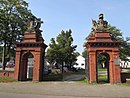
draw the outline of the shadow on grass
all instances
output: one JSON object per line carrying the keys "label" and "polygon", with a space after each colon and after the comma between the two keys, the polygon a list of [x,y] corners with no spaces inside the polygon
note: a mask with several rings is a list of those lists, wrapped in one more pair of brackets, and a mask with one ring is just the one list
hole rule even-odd
{"label": "shadow on grass", "polygon": [[108,78],[107,80],[107,75],[99,75],[98,78],[98,83],[100,84],[104,84],[109,83]]}
{"label": "shadow on grass", "polygon": [[48,75],[44,75],[43,77],[43,81],[61,81],[63,76],[62,74],[50,74]]}

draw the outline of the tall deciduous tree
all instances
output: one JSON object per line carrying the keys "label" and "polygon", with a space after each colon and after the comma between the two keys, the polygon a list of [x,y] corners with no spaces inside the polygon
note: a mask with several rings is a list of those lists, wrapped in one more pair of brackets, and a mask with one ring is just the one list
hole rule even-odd
{"label": "tall deciduous tree", "polygon": [[50,64],[56,64],[61,65],[63,66],[64,64],[70,67],[74,65],[76,61],[76,57],[79,55],[76,51],[75,53],[76,49],[77,46],[76,45],[72,45],[73,41],[72,34],[71,36],[72,31],[71,30],[67,31],[66,32],[62,30],[60,34],[57,36],[56,41],[53,37],[51,40],[51,43],[49,45],[49,49],[47,51],[47,59]]}
{"label": "tall deciduous tree", "polygon": [[128,58],[130,55],[130,43],[129,45],[128,41],[124,40],[121,30],[117,28],[114,26],[109,25],[110,31],[113,37],[114,42],[115,41],[122,42],[122,43],[119,48],[120,55],[120,59],[123,60],[127,60],[127,56]]}
{"label": "tall deciduous tree", "polygon": [[28,9],[28,3],[27,3],[23,0],[0,0],[0,44],[3,44],[3,54],[2,59],[3,69],[5,69],[5,55],[6,57],[8,53],[8,57],[10,57],[10,50],[15,48],[15,45],[16,41],[20,40],[21,36],[22,36],[26,29],[26,22],[28,18],[31,14],[31,13]]}

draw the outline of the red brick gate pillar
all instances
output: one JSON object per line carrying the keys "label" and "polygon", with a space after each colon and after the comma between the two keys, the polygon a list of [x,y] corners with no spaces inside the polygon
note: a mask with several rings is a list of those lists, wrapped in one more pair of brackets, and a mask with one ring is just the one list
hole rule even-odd
{"label": "red brick gate pillar", "polygon": [[119,64],[115,64],[115,60],[118,60],[119,58],[119,52],[117,48],[117,51],[113,51],[111,54],[110,65],[110,83],[112,84],[121,83],[120,70],[120,65]]}
{"label": "red brick gate pillar", "polygon": [[16,50],[15,65],[14,77],[17,81],[19,78],[19,69],[20,65],[19,67],[21,58],[20,54],[21,56],[21,51]]}
{"label": "red brick gate pillar", "polygon": [[40,70],[41,66],[43,66],[41,60],[41,53],[40,49],[38,49],[40,50],[35,52],[34,63],[33,76],[33,81],[40,81],[41,79],[40,80],[41,70],[40,72],[41,68]]}
{"label": "red brick gate pillar", "polygon": [[97,79],[96,72],[97,74],[96,69],[96,52],[94,51],[90,51],[89,54],[89,80],[90,78],[89,82],[92,83],[97,83]]}

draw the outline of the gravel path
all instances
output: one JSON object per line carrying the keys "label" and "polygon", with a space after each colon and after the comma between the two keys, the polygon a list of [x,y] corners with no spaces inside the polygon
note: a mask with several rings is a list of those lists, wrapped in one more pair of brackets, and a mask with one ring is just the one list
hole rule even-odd
{"label": "gravel path", "polygon": [[107,84],[103,85],[88,85],[84,83],[76,82],[71,81],[71,82],[38,82],[24,82],[6,83],[0,83],[0,98],[130,98],[130,87],[129,87],[114,85]]}

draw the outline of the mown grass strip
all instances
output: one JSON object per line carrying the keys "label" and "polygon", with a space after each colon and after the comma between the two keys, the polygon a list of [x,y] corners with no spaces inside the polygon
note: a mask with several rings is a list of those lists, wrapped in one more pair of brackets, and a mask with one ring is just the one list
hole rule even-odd
{"label": "mown grass strip", "polygon": [[15,82],[17,81],[13,78],[9,77],[0,77],[0,82],[6,82],[4,83],[11,82]]}

